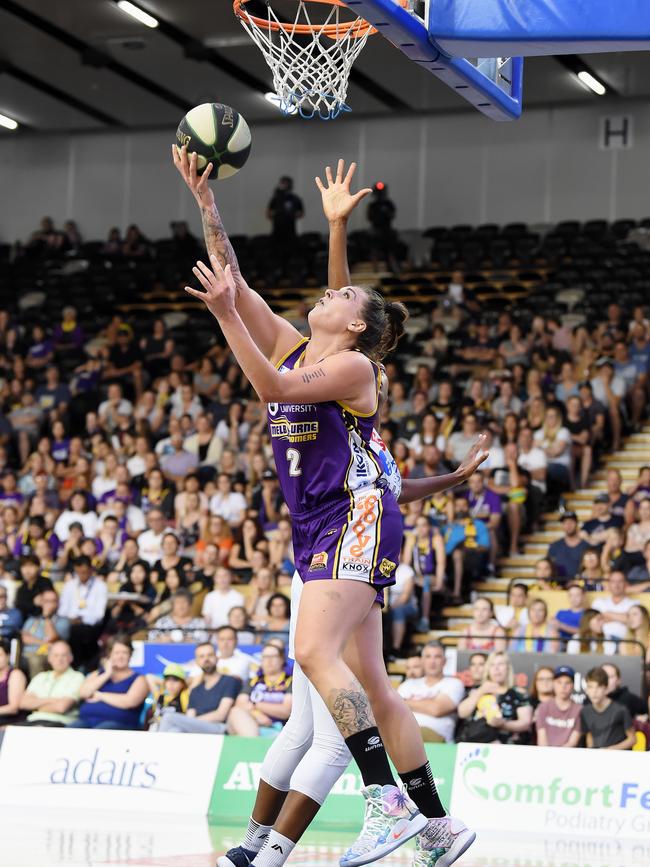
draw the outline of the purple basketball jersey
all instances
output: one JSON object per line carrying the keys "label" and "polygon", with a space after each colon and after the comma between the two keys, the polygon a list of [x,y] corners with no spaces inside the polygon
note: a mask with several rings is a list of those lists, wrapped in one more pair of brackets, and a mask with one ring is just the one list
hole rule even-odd
{"label": "purple basketball jersey", "polygon": [[[365,416],[354,413],[341,402],[330,401],[314,404],[273,403],[268,405],[268,423],[277,472],[284,497],[292,516],[308,513],[329,503],[345,501],[349,503],[355,492],[376,486],[382,472],[381,465],[369,445],[372,436],[374,412]],[[304,339],[282,359],[278,366],[280,373],[292,370],[297,366],[307,347],[308,339]],[[380,370],[374,365],[377,382]]]}

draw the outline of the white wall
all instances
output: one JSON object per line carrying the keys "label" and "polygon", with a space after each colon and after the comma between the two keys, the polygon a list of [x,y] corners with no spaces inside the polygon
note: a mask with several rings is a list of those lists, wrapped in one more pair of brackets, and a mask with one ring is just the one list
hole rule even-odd
{"label": "white wall", "polygon": [[[314,175],[340,156],[360,162],[359,183],[370,184],[379,178],[387,182],[398,209],[401,228],[423,228],[435,224],[523,221],[544,222],[568,218],[641,217],[650,214],[650,174],[647,157],[650,147],[650,105],[624,103],[625,108],[606,112],[631,114],[634,121],[634,146],[631,150],[605,151],[598,149],[599,122],[606,111],[600,106],[527,111],[519,122],[496,124],[477,114],[360,120],[347,118],[327,123],[290,119],[280,124],[253,126],[253,155],[238,176],[214,185],[229,232],[250,234],[266,231],[264,208],[277,176],[290,173],[307,208],[302,230],[323,229]],[[59,223],[70,216],[77,219],[85,238],[104,237],[110,226],[136,222],[153,238],[167,235],[169,220],[187,217],[198,232],[199,224],[193,202],[173,170],[170,154],[173,130],[156,132],[84,134],[68,136],[3,136],[0,143],[0,240],[25,238],[43,214],[51,214]]]}

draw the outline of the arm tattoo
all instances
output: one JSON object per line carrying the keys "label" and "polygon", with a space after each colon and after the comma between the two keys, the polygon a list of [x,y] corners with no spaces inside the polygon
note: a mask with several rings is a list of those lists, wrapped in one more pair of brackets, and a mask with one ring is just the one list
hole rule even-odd
{"label": "arm tattoo", "polygon": [[348,689],[335,689],[331,691],[327,703],[331,714],[341,734],[345,738],[376,725],[368,699],[360,684],[355,679]]}
{"label": "arm tattoo", "polygon": [[321,378],[325,378],[326,374],[322,368],[318,368],[318,369],[312,372],[307,372],[303,374],[302,378],[302,382],[306,384],[316,379]]}
{"label": "arm tattoo", "polygon": [[215,255],[223,268],[229,263],[232,274],[236,283],[241,277],[241,273],[236,255],[224,227],[217,209],[215,205],[211,208],[201,208],[202,221],[206,246],[210,255]]}

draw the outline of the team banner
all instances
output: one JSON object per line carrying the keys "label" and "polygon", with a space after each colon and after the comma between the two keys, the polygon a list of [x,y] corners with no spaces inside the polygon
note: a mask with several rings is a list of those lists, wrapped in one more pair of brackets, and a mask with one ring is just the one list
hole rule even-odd
{"label": "team banner", "polygon": [[650,753],[554,748],[460,744],[457,753],[450,812],[461,817],[479,831],[509,831],[514,828],[554,836],[570,835],[603,836],[616,840],[629,839],[647,839],[650,834]]}
{"label": "team banner", "polygon": [[206,815],[221,753],[224,737],[190,734],[10,727],[5,734],[0,755],[0,804],[26,807],[49,806],[195,815]]}
{"label": "team banner", "polygon": [[[249,739],[225,737],[209,811],[210,820],[225,824],[241,824],[250,816],[260,776],[261,766],[272,741],[262,738]],[[355,764],[351,763],[334,788],[317,817],[315,827],[332,826],[358,828],[363,820],[363,800],[359,796],[363,784]],[[442,799],[447,804],[450,799],[456,749],[455,745],[427,745],[427,752]]]}

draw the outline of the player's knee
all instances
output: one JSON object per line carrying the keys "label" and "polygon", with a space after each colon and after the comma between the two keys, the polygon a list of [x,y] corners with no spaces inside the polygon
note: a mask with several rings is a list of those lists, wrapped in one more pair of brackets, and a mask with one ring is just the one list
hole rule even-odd
{"label": "player's knee", "polygon": [[314,636],[302,636],[296,639],[295,654],[295,658],[305,674],[310,680],[321,671],[331,664],[331,660],[322,645],[322,639],[318,639]]}

